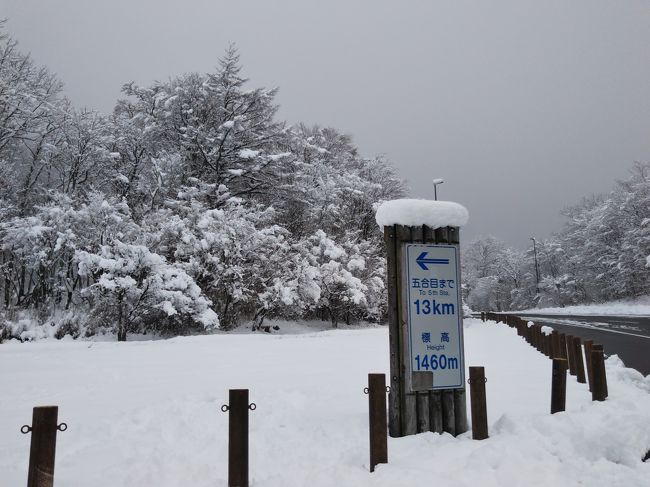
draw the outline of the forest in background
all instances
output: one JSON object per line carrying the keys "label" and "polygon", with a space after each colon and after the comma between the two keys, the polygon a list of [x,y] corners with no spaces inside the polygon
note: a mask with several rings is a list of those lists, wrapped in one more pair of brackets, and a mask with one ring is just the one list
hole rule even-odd
{"label": "forest in background", "polygon": [[376,202],[403,196],[406,189],[393,168],[384,158],[362,158],[349,137],[333,128],[290,126],[276,118],[275,89],[248,88],[235,47],[228,49],[210,74],[191,73],[147,86],[126,83],[112,114],[76,109],[62,94],[62,82],[19,50],[16,41],[4,33],[0,40],[0,338],[71,335],[75,337],[110,331],[125,341],[128,332],[178,334],[233,327],[245,321],[262,328],[266,317],[326,319],[335,325],[358,320],[380,321],[385,313],[383,243],[373,216]]}
{"label": "forest in background", "polygon": [[627,180],[617,182],[609,194],[586,197],[579,204],[564,209],[565,224],[562,230],[549,238],[536,241],[538,273],[535,267],[535,253],[532,240],[529,249],[522,251],[510,248],[493,236],[482,236],[465,246],[462,253],[464,292],[465,300],[472,309],[498,311],[524,309],[535,307],[563,307],[568,305],[605,302],[650,295],[650,163],[635,163]]}

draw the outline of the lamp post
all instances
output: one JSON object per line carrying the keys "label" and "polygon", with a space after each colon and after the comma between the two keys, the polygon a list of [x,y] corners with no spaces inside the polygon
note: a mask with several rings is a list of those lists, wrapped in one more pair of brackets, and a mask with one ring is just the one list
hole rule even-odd
{"label": "lamp post", "polygon": [[438,201],[437,200],[437,185],[444,183],[444,180],[441,178],[435,178],[437,179],[433,179],[434,195],[434,200]]}
{"label": "lamp post", "polygon": [[539,272],[537,256],[536,249],[536,239],[533,237],[529,237],[531,238],[529,239],[533,241],[534,255],[535,262],[536,280],[536,294],[539,295]]}

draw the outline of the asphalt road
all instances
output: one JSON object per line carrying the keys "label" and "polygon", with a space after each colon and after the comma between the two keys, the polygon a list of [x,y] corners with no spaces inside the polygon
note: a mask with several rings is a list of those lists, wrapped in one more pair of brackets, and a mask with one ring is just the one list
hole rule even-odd
{"label": "asphalt road", "polygon": [[525,314],[517,315],[541,325],[547,325],[561,332],[567,333],[602,344],[606,355],[616,354],[626,365],[639,371],[645,376],[650,374],[650,316],[596,316]]}

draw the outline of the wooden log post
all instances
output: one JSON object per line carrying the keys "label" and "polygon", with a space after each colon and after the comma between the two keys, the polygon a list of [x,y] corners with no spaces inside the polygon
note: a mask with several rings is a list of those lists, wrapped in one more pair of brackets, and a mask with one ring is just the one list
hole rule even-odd
{"label": "wooden log post", "polygon": [[601,345],[593,344],[591,354],[593,380],[592,395],[592,401],[604,401],[608,395],[606,374],[604,360],[604,353]]}
{"label": "wooden log post", "polygon": [[375,466],[381,463],[388,463],[387,428],[386,395],[386,381],[385,374],[368,374],[368,384],[367,391],[369,398],[369,434],[370,456],[370,472],[374,472]]}
{"label": "wooden log post", "polygon": [[403,346],[398,301],[398,290],[400,283],[398,276],[398,268],[400,257],[397,230],[396,225],[384,228],[384,239],[387,255],[388,318],[389,326],[390,372],[391,376],[389,398],[389,433],[391,437],[398,437],[402,436],[401,418],[402,398],[403,387],[401,382],[402,370],[401,350]]}
{"label": "wooden log post", "polygon": [[454,436],[458,434],[456,430],[455,408],[454,401],[454,395],[452,390],[442,390],[442,410],[443,430],[448,433]]}
{"label": "wooden log post", "polygon": [[553,358],[552,373],[551,409],[551,414],[564,411],[566,406],[566,374],[568,365],[566,359],[560,358]]}
{"label": "wooden log post", "polygon": [[442,391],[430,391],[429,412],[429,421],[430,431],[442,434],[445,430],[443,423],[443,400]]}
{"label": "wooden log post", "polygon": [[66,431],[57,425],[58,413],[58,406],[33,407],[32,425],[30,427],[26,425],[20,429],[25,434],[31,432],[31,439],[27,487],[52,487],[54,483],[54,474],[57,430]]}
{"label": "wooden log post", "polygon": [[591,353],[593,342],[593,340],[586,340],[583,342],[584,348],[584,353],[586,365],[587,378],[589,387],[589,391],[592,391],[593,377],[592,370]]}
{"label": "wooden log post", "polygon": [[485,385],[486,381],[485,376],[484,367],[469,367],[469,376],[471,409],[472,431],[472,437],[476,440],[482,440],[488,438],[488,428]]}
{"label": "wooden log post", "polygon": [[231,389],[229,392],[229,404],[221,407],[223,412],[229,411],[229,432],[228,455],[228,487],[249,487],[249,409],[253,411],[256,407],[254,403],[249,404],[249,389]]}
{"label": "wooden log post", "polygon": [[580,337],[576,336],[573,339],[573,352],[575,360],[576,375],[578,383],[586,383],[586,379],[585,370],[582,352],[582,348],[581,341]]}
{"label": "wooden log post", "polygon": [[[415,226],[392,225],[384,227],[384,239],[387,256],[388,309],[390,360],[390,382],[388,422],[390,437],[397,437],[410,435],[425,431],[446,432],[456,435],[468,431],[465,390],[464,383],[456,389],[439,390],[435,388],[435,378],[433,387],[424,387],[413,389],[408,385],[417,383],[411,376],[408,352],[408,316],[406,291],[408,283],[405,274],[405,249],[408,243],[439,244],[459,248],[459,229],[455,227],[433,229],[425,225]],[[486,320],[490,319],[490,313],[482,315]],[[418,380],[426,381],[431,380],[427,377]],[[429,354],[440,355],[434,351]],[[454,364],[460,366],[455,360]]]}

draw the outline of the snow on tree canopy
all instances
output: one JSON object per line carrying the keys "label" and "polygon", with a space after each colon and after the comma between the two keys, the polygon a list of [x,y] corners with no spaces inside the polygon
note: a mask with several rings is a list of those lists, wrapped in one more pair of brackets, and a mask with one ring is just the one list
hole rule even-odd
{"label": "snow on tree canopy", "polygon": [[426,225],[432,228],[437,228],[449,226],[454,227],[462,227],[467,223],[469,216],[467,209],[458,203],[445,201],[436,201],[420,199],[396,199],[398,200],[387,201],[381,204],[376,211],[376,222],[381,228],[397,224],[408,226]]}

